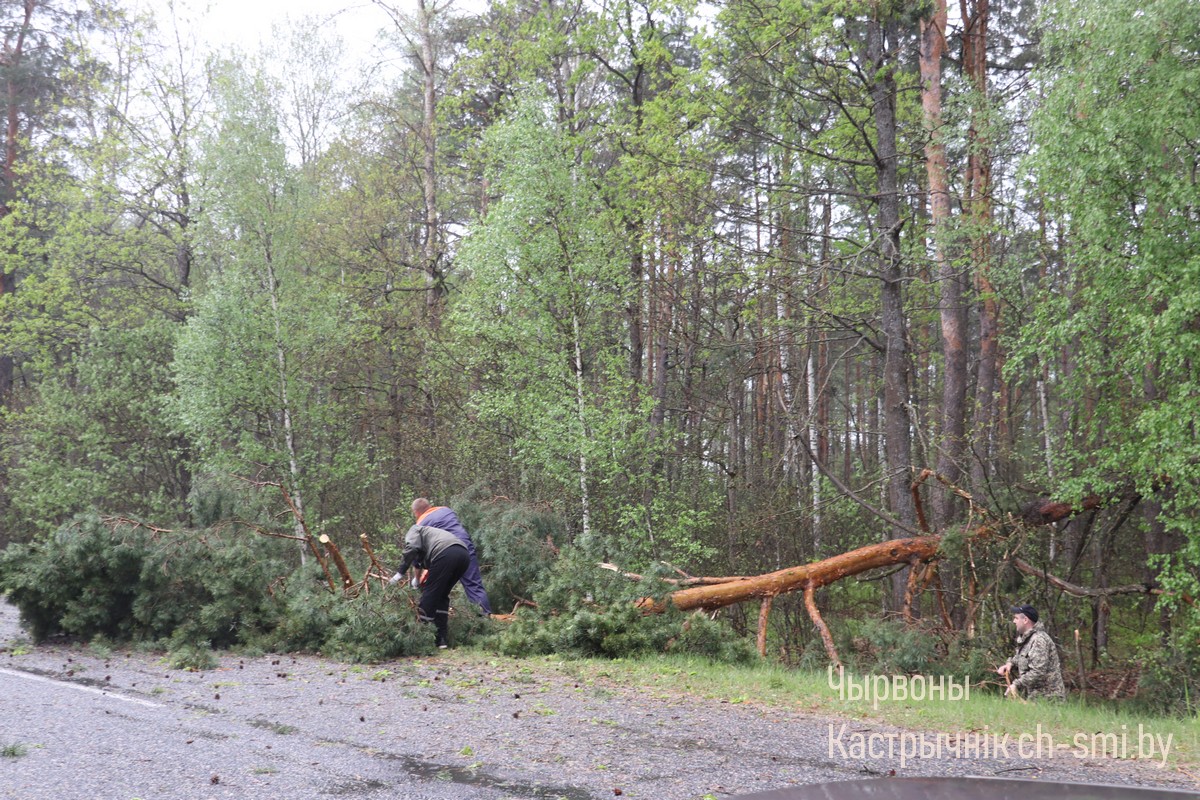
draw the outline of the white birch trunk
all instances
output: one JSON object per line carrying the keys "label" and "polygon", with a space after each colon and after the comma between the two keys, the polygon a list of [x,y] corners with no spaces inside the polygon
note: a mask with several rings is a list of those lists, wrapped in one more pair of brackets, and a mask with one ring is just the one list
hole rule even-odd
{"label": "white birch trunk", "polygon": [[298,543],[301,563],[306,563],[308,546],[306,529],[304,523],[304,509],[302,493],[300,486],[300,471],[295,442],[295,438],[287,386],[286,355],[283,347],[277,286],[277,282],[269,254],[266,263],[269,296],[273,315],[276,357],[279,385],[279,394],[282,412],[282,425],[289,463],[289,472],[292,484],[290,492],[295,508],[294,533],[303,540]]}

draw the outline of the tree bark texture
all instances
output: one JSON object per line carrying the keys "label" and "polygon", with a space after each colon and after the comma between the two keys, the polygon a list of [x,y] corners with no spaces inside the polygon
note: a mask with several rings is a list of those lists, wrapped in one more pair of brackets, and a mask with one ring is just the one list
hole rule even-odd
{"label": "tree bark texture", "polygon": [[741,580],[676,590],[665,600],[643,599],[638,605],[648,612],[663,612],[669,603],[682,611],[701,609],[711,610],[752,599],[766,598],[811,587],[815,590],[847,577],[875,569],[903,564],[921,563],[936,558],[941,537],[931,535],[901,539],[896,539],[870,545],[809,564],[797,566]]}
{"label": "tree bark texture", "polygon": [[[942,81],[941,62],[946,50],[945,34],[948,16],[946,0],[935,0],[931,14],[920,21],[919,56],[923,113],[927,132],[925,158],[932,229],[933,251],[939,294],[939,307],[943,370],[942,404],[936,466],[937,472],[953,485],[960,481],[964,453],[968,362],[967,353],[967,320],[958,271],[946,249],[947,226],[952,217],[946,152],[942,132]],[[954,517],[954,494],[948,491],[937,493],[933,506],[934,529],[943,530]]]}
{"label": "tree bark texture", "polygon": [[[888,502],[893,514],[908,526],[916,519],[910,491],[911,442],[908,406],[908,351],[903,302],[903,269],[900,247],[900,213],[896,119],[896,84],[894,74],[894,54],[888,50],[895,37],[895,22],[870,20],[868,28],[868,60],[874,74],[871,85],[874,121],[877,135],[875,165],[878,188],[878,215],[879,273],[881,288],[882,329],[884,338],[884,420]],[[891,607],[898,610],[903,603],[907,575],[902,572],[892,576]]]}
{"label": "tree bark texture", "polygon": [[[25,51],[26,36],[31,29],[33,15],[38,6],[37,0],[24,0],[22,21],[15,31],[6,37],[0,57],[5,68],[5,147],[3,167],[3,185],[0,189],[0,220],[8,216],[12,209],[12,203],[16,198],[16,169],[20,144],[23,134],[21,123],[22,94],[20,84]],[[0,402],[4,402],[13,389],[15,364],[11,353],[3,352],[0,356]],[[15,270],[7,272],[0,268],[0,297],[16,292],[17,275]]]}
{"label": "tree bark texture", "polygon": [[424,238],[422,245],[422,258],[428,292],[426,296],[426,306],[431,328],[437,329],[440,318],[441,295],[443,290],[437,183],[437,124],[436,62],[432,24],[433,10],[425,0],[418,0],[418,21],[420,41],[420,58],[422,69],[422,122],[421,135],[423,150],[422,190],[425,209]]}
{"label": "tree bark texture", "polygon": [[963,22],[962,69],[973,90],[973,100],[967,137],[968,160],[963,207],[970,220],[971,239],[970,254],[975,271],[976,287],[979,299],[979,334],[980,348],[976,380],[975,410],[972,425],[975,454],[971,467],[972,492],[978,496],[984,495],[994,454],[1000,382],[1000,311],[991,277],[991,245],[992,197],[987,71],[987,33],[990,15],[989,0],[959,0]]}

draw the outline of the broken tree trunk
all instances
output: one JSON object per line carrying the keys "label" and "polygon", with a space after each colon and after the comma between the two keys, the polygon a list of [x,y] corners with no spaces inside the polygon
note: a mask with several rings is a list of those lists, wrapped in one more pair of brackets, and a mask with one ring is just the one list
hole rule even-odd
{"label": "broken tree trunk", "polygon": [[688,588],[671,593],[667,600],[643,599],[637,605],[649,612],[663,612],[668,602],[681,610],[703,609],[710,610],[753,599],[771,597],[805,588],[809,584],[818,589],[844,578],[878,568],[905,563],[921,563],[935,558],[941,539],[935,535],[891,540],[867,546],[816,562],[739,580]]}
{"label": "broken tree trunk", "polygon": [[[814,594],[816,590],[844,578],[874,569],[902,564],[918,565],[936,558],[941,539],[935,535],[888,541],[870,545],[820,561],[758,576],[678,590],[670,594],[667,599],[642,598],[637,605],[649,613],[662,613],[670,604],[683,611],[698,609],[710,610],[757,598],[766,601],[785,593],[800,590],[805,591],[805,605],[810,617],[820,633],[827,653],[834,664],[841,663],[828,628],[822,619],[816,605]],[[764,618],[771,606],[765,602],[760,614],[760,653],[765,649]]]}
{"label": "broken tree trunk", "polygon": [[[905,619],[912,619],[912,604],[917,595],[925,591],[936,575],[932,563],[937,559],[942,536],[930,534],[869,545],[819,561],[758,576],[735,578],[703,578],[703,585],[679,589],[669,594],[666,599],[644,598],[638,601],[638,607],[649,613],[660,613],[673,606],[683,611],[702,609],[711,610],[754,599],[761,600],[758,629],[758,647],[760,654],[765,652],[766,626],[774,596],[794,591],[803,591],[806,609],[821,638],[831,663],[841,664],[831,633],[822,618],[815,602],[815,591],[844,578],[877,569],[901,565],[914,567],[929,565],[930,569],[911,572],[904,604]],[[1037,526],[1056,522],[1084,511],[1099,508],[1110,502],[1099,496],[1088,496],[1075,506],[1041,497],[1026,504],[1016,522]],[[973,510],[986,521],[967,536],[969,554],[971,541],[984,539],[1001,533],[1002,525],[983,508],[976,505],[971,497],[930,470],[923,470],[912,483],[913,496],[923,527],[924,518],[917,491],[930,476],[941,480],[967,500]],[[968,594],[968,606],[975,606],[975,577],[972,563]],[[941,597],[939,580],[939,602],[942,615],[949,623],[949,617]],[[1106,594],[1130,591],[1133,587],[1118,587],[1117,591],[1109,590]],[[968,626],[973,626],[974,612],[972,608],[968,614]],[[621,571],[613,565],[601,565],[608,569]],[[1017,566],[1025,571],[1031,568],[1022,563]],[[1066,590],[1061,581],[1054,584]]]}
{"label": "broken tree trunk", "polygon": [[337,568],[342,580],[342,587],[343,591],[348,591],[356,584],[351,575],[342,555],[341,556],[340,550],[327,534],[323,534],[317,539],[321,544],[325,546],[327,553],[333,560]]}

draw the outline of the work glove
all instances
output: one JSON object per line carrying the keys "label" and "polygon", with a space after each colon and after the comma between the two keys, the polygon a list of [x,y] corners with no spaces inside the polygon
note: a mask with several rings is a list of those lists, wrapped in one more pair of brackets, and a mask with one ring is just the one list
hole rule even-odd
{"label": "work glove", "polygon": [[388,581],[389,585],[394,585],[400,582],[402,575],[401,573],[397,572]]}

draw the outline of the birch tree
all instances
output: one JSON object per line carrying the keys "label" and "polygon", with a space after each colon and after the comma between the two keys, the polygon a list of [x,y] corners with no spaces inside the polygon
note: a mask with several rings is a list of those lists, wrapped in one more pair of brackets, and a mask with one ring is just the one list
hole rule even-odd
{"label": "birch tree", "polygon": [[372,478],[361,445],[344,432],[350,420],[339,405],[338,374],[361,337],[355,313],[338,290],[303,254],[301,231],[311,202],[297,169],[288,164],[275,113],[272,89],[261,71],[234,61],[224,65],[218,81],[221,118],[205,149],[207,223],[201,238],[210,278],[179,341],[175,361],[177,388],[174,404],[182,426],[196,441],[201,469],[219,477],[232,475],[276,483],[286,490],[292,505],[295,535],[306,541],[322,517],[320,508],[309,509],[310,499],[342,480],[353,488]]}
{"label": "birch tree", "polygon": [[620,248],[613,246],[616,222],[593,192],[587,165],[577,165],[569,141],[560,135],[543,102],[528,97],[512,117],[489,133],[488,144],[498,163],[492,180],[498,198],[464,244],[459,264],[470,278],[452,316],[463,339],[464,360],[481,384],[472,401],[481,421],[507,444],[527,475],[542,473],[551,482],[543,487],[565,501],[569,517],[577,521],[578,544],[597,554],[615,551],[645,556],[651,551],[666,554],[690,547],[686,535],[669,534],[655,540],[654,525],[638,525],[639,537],[622,524],[621,508],[630,504],[619,488],[631,482],[627,471],[638,469],[652,440],[648,433],[650,398],[629,409],[631,390],[620,322],[629,286]]}
{"label": "birch tree", "polygon": [[1050,2],[1044,17],[1047,65],[1038,75],[1047,98],[1034,123],[1038,147],[1031,160],[1037,191],[1047,200],[1053,220],[1068,232],[1059,267],[1046,276],[1034,317],[1022,332],[1022,354],[1051,365],[1071,361],[1072,370],[1054,370],[1052,391],[1076,436],[1059,454],[1060,493],[1077,497],[1088,491],[1114,492],[1128,483],[1159,503],[1143,543],[1164,587],[1176,591],[1161,601],[1177,611],[1169,619],[1181,629],[1200,627],[1194,606],[1180,604],[1179,597],[1200,592],[1200,495],[1195,478],[1200,459],[1197,388],[1200,383],[1200,281],[1200,236],[1198,230],[1200,142],[1200,66],[1196,58],[1200,18],[1187,0],[1154,0],[1132,14],[1102,2]]}

